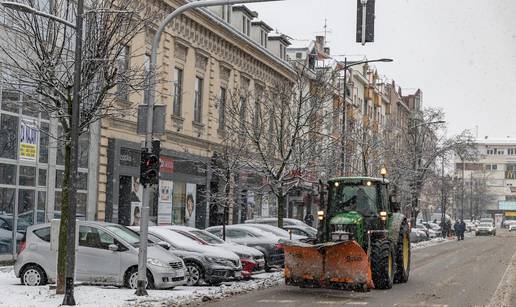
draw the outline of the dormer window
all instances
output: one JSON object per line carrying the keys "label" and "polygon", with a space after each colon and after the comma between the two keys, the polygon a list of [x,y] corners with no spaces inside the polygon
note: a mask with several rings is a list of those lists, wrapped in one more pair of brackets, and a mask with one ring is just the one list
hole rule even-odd
{"label": "dormer window", "polygon": [[242,31],[245,35],[250,36],[251,23],[250,19],[245,16],[242,16]]}

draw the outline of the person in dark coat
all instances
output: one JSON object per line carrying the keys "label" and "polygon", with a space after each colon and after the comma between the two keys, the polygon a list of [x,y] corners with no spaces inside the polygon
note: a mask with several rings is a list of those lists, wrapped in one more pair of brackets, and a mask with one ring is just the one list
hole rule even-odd
{"label": "person in dark coat", "polygon": [[454,225],[454,230],[456,235],[459,241],[460,239],[460,222],[457,220]]}
{"label": "person in dark coat", "polygon": [[461,219],[460,226],[460,240],[464,240],[464,234],[466,230],[466,226],[465,222]]}

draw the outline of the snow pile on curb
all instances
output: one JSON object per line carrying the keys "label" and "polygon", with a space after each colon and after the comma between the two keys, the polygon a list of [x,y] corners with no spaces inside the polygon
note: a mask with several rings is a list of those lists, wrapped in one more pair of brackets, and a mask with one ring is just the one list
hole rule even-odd
{"label": "snow pile on curb", "polygon": [[516,302],[516,295],[515,291],[516,281],[516,252],[512,257],[502,278],[489,303],[488,307],[508,307],[513,306]]}
{"label": "snow pile on curb", "polygon": [[[252,280],[228,283],[217,287],[193,287],[181,286],[171,290],[149,290],[149,297],[138,297],[134,294],[134,290],[109,286],[99,286],[79,285],[75,286],[75,298],[78,306],[85,307],[96,307],[105,306],[116,307],[139,306],[151,307],[158,306],[189,306],[198,305],[208,301],[216,300],[247,292],[276,286],[284,282],[282,272],[256,274]],[[48,285],[36,287],[23,286],[15,276],[12,267],[1,267],[0,273],[0,306],[17,307],[58,306],[62,303],[63,295],[55,295],[55,290],[51,290]]]}
{"label": "snow pile on curb", "polygon": [[411,246],[412,249],[419,249],[428,247],[440,244],[446,242],[452,241],[452,239],[447,239],[439,237],[426,241],[422,241],[417,243],[412,243]]}

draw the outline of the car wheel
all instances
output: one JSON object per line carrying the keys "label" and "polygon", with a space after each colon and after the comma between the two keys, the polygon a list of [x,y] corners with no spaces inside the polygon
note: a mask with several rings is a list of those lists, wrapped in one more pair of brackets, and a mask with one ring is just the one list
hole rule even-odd
{"label": "car wheel", "polygon": [[28,265],[25,267],[20,275],[21,283],[28,286],[38,286],[45,285],[47,282],[47,278],[45,273],[43,269],[37,265]]}
{"label": "car wheel", "polygon": [[201,266],[196,263],[192,262],[188,262],[185,264],[188,272],[188,274],[186,282],[188,286],[195,286],[200,284],[203,279],[203,271],[201,267]]}
{"label": "car wheel", "polygon": [[[126,287],[132,289],[136,289],[138,284],[138,268],[136,267],[132,267],[126,274],[125,280],[124,282]],[[151,273],[148,270],[147,273],[146,289],[150,289],[154,288],[153,279]]]}

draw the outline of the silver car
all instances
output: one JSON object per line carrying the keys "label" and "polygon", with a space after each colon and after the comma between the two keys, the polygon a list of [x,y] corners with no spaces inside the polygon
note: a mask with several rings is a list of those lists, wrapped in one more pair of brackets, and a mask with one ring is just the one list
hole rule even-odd
{"label": "silver car", "polygon": [[[149,238],[153,241],[166,248],[172,254],[182,258],[188,271],[187,281],[187,285],[192,286],[198,285],[204,282],[211,285],[217,285],[224,281],[234,278],[240,278],[242,269],[241,263],[239,257],[233,252],[220,248],[201,243],[197,241],[167,228],[167,226],[155,226],[149,228]],[[131,227],[131,229],[138,230],[138,227]]]}
{"label": "silver car", "polygon": [[[121,225],[108,223],[79,221],[78,225],[79,231],[76,272],[76,280],[96,284],[122,285],[134,289],[137,284],[137,271],[139,244],[139,236],[131,230]],[[22,284],[34,286],[41,285],[51,282],[55,282],[56,274],[57,252],[51,249],[51,224],[39,224],[28,228],[14,267],[16,276],[21,279]],[[185,284],[186,269],[183,261],[179,258],[168,253],[160,247],[155,245],[148,246],[147,274],[148,288],[172,288],[176,286]]]}

